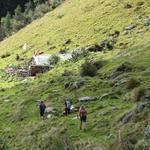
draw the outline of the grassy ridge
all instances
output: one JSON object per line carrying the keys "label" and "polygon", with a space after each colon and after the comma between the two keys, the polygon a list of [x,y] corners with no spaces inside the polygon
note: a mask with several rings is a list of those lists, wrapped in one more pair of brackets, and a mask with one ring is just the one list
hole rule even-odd
{"label": "grassy ridge", "polygon": [[[11,63],[11,61],[15,62],[15,55],[18,54],[25,58],[30,56],[31,57],[34,51],[38,49],[45,52],[52,53],[59,51],[64,46],[62,46],[66,40],[71,39],[72,42],[68,45],[65,46],[71,50],[77,47],[81,47],[95,43],[105,39],[108,35],[110,33],[114,32],[115,30],[122,31],[124,27],[134,22],[138,22],[139,26],[135,30],[132,38],[127,38],[123,35],[119,41],[127,43],[132,40],[131,46],[136,45],[137,40],[142,40],[143,36],[148,39],[148,35],[137,35],[136,33],[143,25],[143,20],[146,15],[149,14],[149,2],[145,1],[144,5],[136,11],[138,0],[130,4],[134,7],[130,9],[125,9],[124,6],[126,5],[127,1],[122,2],[122,1],[111,0],[107,1],[102,1],[93,0],[91,3],[91,0],[81,1],[76,0],[72,1],[68,0],[62,5],[51,13],[46,15],[42,19],[35,21],[30,25],[24,29],[23,29],[16,34],[0,43],[0,55],[7,53],[5,52],[11,53],[11,57],[6,58],[5,61],[0,60],[1,68]],[[28,52],[24,54],[23,53],[20,47],[26,42],[30,47]],[[142,17],[141,19],[137,19],[140,14]]]}
{"label": "grassy ridge", "polygon": [[[0,68],[4,68],[9,64],[15,64],[23,62],[16,62],[15,57],[17,53],[24,58],[28,58],[32,56],[34,50],[39,49],[47,53],[56,53],[62,48],[67,48],[71,51],[77,47],[85,47],[94,43],[98,43],[107,38],[109,34],[115,31],[120,31],[120,35],[115,46],[113,51],[90,53],[84,57],[80,57],[76,60],[72,60],[65,62],[58,63],[54,69],[43,75],[39,75],[34,79],[29,80],[25,82],[19,82],[15,85],[14,81],[9,83],[4,82],[0,83],[1,87],[0,96],[0,105],[1,109],[0,114],[0,149],[21,150],[19,149],[27,150],[31,149],[42,150],[55,150],[70,149],[87,149],[87,146],[92,147],[97,146],[102,147],[107,150],[115,150],[118,143],[118,132],[121,131],[122,145],[128,146],[128,141],[135,148],[145,147],[150,145],[150,140],[144,140],[143,133],[146,125],[150,123],[150,119],[149,115],[150,111],[147,107],[143,112],[135,114],[131,120],[125,125],[121,124],[118,120],[124,113],[133,109],[137,106],[137,102],[134,102],[134,93],[139,88],[149,88],[150,84],[150,62],[149,58],[150,54],[150,44],[149,40],[150,34],[149,26],[144,26],[144,18],[150,14],[150,5],[148,1],[143,0],[144,4],[139,6],[139,0],[130,3],[133,7],[129,9],[124,8],[129,1],[109,0],[105,1],[101,0],[69,0],[49,14],[47,14],[41,19],[34,22],[11,37],[0,43],[0,55],[10,52],[11,56],[0,60]],[[115,81],[107,78],[115,69],[119,65],[128,60],[132,64],[133,70],[130,72],[124,73],[118,76],[118,81],[126,80],[131,77],[138,79],[140,83],[136,88],[130,90],[126,89],[126,85],[120,86],[115,90],[117,98],[111,99],[107,98],[103,101],[97,100],[85,103],[88,113],[87,132],[79,132],[79,121],[73,118],[77,116],[77,112],[67,117],[62,116],[63,108],[63,102],[66,97],[70,98],[77,108],[82,104],[77,101],[77,97],[84,96],[100,96],[104,93],[114,91],[113,85]],[[105,63],[95,77],[84,77],[80,76],[81,65],[87,60],[104,60]],[[58,115],[50,119],[46,119],[43,123],[39,120],[37,102],[38,99],[43,99],[47,106],[53,106]],[[63,88],[66,82],[72,83],[79,80],[85,80],[85,85],[77,90],[71,90]],[[131,30],[131,33],[124,35],[123,32],[124,27],[128,26],[131,23],[137,23],[137,27]],[[20,47],[26,42],[30,47],[27,52],[23,52]],[[65,70],[71,71],[70,76],[62,76]],[[64,46],[65,40],[71,39],[72,42]],[[124,101],[127,95],[129,100]],[[119,150],[127,150],[122,147]],[[143,29],[143,33],[138,32]],[[121,42],[124,46],[123,48]]]}

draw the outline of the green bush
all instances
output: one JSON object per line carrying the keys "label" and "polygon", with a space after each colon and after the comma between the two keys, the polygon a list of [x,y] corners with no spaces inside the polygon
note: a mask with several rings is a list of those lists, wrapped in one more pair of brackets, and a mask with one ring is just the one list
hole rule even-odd
{"label": "green bush", "polygon": [[56,55],[52,55],[49,59],[49,64],[51,65],[55,65],[60,61],[60,57]]}
{"label": "green bush", "polygon": [[92,77],[96,75],[97,73],[97,69],[95,65],[91,62],[86,61],[84,64],[82,64],[80,72],[81,76],[91,76]]}
{"label": "green bush", "polygon": [[138,83],[137,79],[136,79],[132,77],[128,78],[128,79],[126,83],[126,87],[127,89],[131,89],[135,88],[138,84]]}
{"label": "green bush", "polygon": [[137,88],[134,92],[134,101],[140,101],[142,96],[144,96],[145,92],[145,89],[143,88]]}

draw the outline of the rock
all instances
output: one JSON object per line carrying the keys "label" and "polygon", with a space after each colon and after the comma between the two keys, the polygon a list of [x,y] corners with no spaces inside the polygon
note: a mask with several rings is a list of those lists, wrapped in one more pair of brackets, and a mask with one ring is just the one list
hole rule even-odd
{"label": "rock", "polygon": [[88,50],[86,51],[93,52],[102,51],[103,49],[104,48],[98,45],[93,45],[85,49]]}
{"label": "rock", "polygon": [[62,49],[58,52],[61,54],[66,54],[67,52],[67,50],[66,49]]}
{"label": "rock", "polygon": [[145,20],[144,18],[144,24],[145,26],[149,26],[150,24],[150,18],[146,18]]}
{"label": "rock", "polygon": [[114,87],[118,87],[119,85],[119,87],[126,84],[127,82],[127,80],[125,79],[121,79],[123,80],[116,80],[116,83],[112,86]]}
{"label": "rock", "polygon": [[101,98],[98,99],[103,100],[105,98],[117,98],[114,94],[113,92],[108,92],[110,93],[106,93],[99,97]]}
{"label": "rock", "polygon": [[145,31],[145,29],[141,29],[136,33],[144,33]]}
{"label": "rock", "polygon": [[129,121],[133,116],[134,112],[132,111],[125,113],[120,119],[120,121],[124,124],[128,123]]}
{"label": "rock", "polygon": [[77,81],[73,83],[70,88],[73,90],[74,89],[79,89],[80,87],[84,85],[85,81]]}
{"label": "rock", "polygon": [[87,50],[83,48],[78,48],[74,50],[73,49],[72,56],[74,58],[76,58],[82,55],[87,53]]}
{"label": "rock", "polygon": [[47,107],[45,111],[45,113],[50,114],[54,114],[55,113],[53,109],[53,107]]}
{"label": "rock", "polygon": [[68,82],[64,84],[65,89],[69,88],[70,86],[70,82],[69,84]]}
{"label": "rock", "polygon": [[71,39],[67,39],[64,43],[66,46],[66,44],[70,44],[72,42]]}
{"label": "rock", "polygon": [[140,112],[144,110],[144,108],[148,107],[146,108],[150,108],[150,102],[143,102],[145,103],[141,103],[137,105],[136,109],[139,113]]}
{"label": "rock", "polygon": [[131,24],[123,29],[126,30],[131,30],[135,28],[136,26],[137,28],[137,24],[136,23],[132,23],[134,24]]}
{"label": "rock", "polygon": [[123,33],[123,35],[126,35],[130,32],[128,30],[124,30]]}
{"label": "rock", "polygon": [[97,99],[95,98],[97,97],[90,96],[86,96],[84,97],[79,97],[78,100],[79,102],[90,101]]}
{"label": "rock", "polygon": [[77,112],[79,110],[75,108],[74,105],[71,105],[70,110],[72,112]]}
{"label": "rock", "polygon": [[48,119],[53,117],[53,115],[52,114],[48,114],[47,117]]}
{"label": "rock", "polygon": [[71,59],[72,58],[72,54],[68,53],[63,53],[65,54],[58,54],[58,58],[59,57],[61,61],[65,61]]}
{"label": "rock", "polygon": [[114,79],[119,75],[125,72],[128,72],[132,70],[132,66],[129,62],[125,62],[123,63],[117,67],[116,68],[112,73],[110,76],[113,80]]}
{"label": "rock", "polygon": [[29,47],[26,42],[22,47],[22,48],[25,52]]}
{"label": "rock", "polygon": [[4,102],[6,102],[6,103],[11,101],[9,100],[11,99],[5,99]]}
{"label": "rock", "polygon": [[146,101],[150,101],[150,90],[146,90],[144,93],[144,95],[141,99]]}
{"label": "rock", "polygon": [[150,125],[149,125],[145,128],[144,135],[145,140],[146,139],[150,139]]}
{"label": "rock", "polygon": [[100,42],[99,46],[104,48],[107,49],[112,50],[113,48],[113,46],[109,40],[105,40],[101,42]]}
{"label": "rock", "polygon": [[45,65],[33,65],[29,66],[29,75],[32,76],[36,76],[38,74],[46,72],[50,69],[50,67]]}
{"label": "rock", "polygon": [[72,120],[76,120],[80,118],[77,116],[75,117],[73,117]]}

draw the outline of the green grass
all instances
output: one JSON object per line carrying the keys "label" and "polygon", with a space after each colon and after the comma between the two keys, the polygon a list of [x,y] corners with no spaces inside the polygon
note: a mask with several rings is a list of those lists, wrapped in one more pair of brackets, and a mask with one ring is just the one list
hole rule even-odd
{"label": "green grass", "polygon": [[[79,149],[86,149],[86,146],[100,146],[107,150],[113,150],[118,142],[118,132],[121,131],[121,137],[124,141],[128,141],[132,137],[136,136],[137,142],[132,146],[137,147],[150,146],[150,140],[144,140],[143,132],[146,126],[150,121],[148,114],[150,113],[149,109],[146,109],[142,112],[135,115],[127,124],[123,125],[118,121],[123,114],[135,108],[137,104],[133,100],[134,89],[127,90],[125,85],[120,86],[116,89],[116,95],[119,99],[111,99],[107,98],[102,101],[98,100],[84,103],[88,112],[87,129],[85,132],[79,130],[79,120],[73,119],[78,113],[73,113],[67,117],[63,116],[63,104],[65,98],[70,98],[73,104],[78,108],[81,104],[77,101],[77,97],[84,96],[100,96],[106,92],[110,92],[114,90],[112,86],[115,81],[107,78],[117,66],[128,60],[134,66],[132,71],[120,75],[117,80],[125,80],[131,77],[136,77],[140,83],[137,88],[144,87],[146,90],[150,85],[150,59],[150,33],[149,26],[144,26],[144,18],[150,14],[150,5],[148,1],[143,0],[144,4],[141,8],[137,8],[137,4],[138,0],[131,2],[132,8],[126,10],[124,7],[128,1],[108,0],[68,0],[50,13],[46,14],[43,18],[35,21],[14,35],[5,40],[0,43],[0,56],[6,53],[11,55],[6,58],[0,58],[0,68],[2,69],[11,64],[16,65],[24,63],[24,61],[16,62],[15,57],[17,53],[26,60],[32,57],[33,52],[38,49],[47,53],[58,53],[61,48],[68,48],[70,52],[77,47],[85,47],[105,40],[109,34],[115,31],[120,31],[120,35],[114,47],[113,51],[90,53],[85,57],[81,56],[76,60],[72,60],[58,63],[55,68],[47,73],[38,76],[34,79],[30,79],[27,83],[20,82],[17,77],[13,77],[0,70],[0,105],[1,109],[0,114],[0,149],[15,150],[27,150],[31,149],[42,150],[59,150],[63,147],[65,149],[68,143],[70,149],[78,145]],[[105,62],[102,68],[100,69],[95,77],[80,77],[81,64],[87,59],[92,60],[99,60],[103,59]],[[37,103],[40,99],[44,100],[47,106],[53,106],[58,113],[54,118],[46,119],[43,123],[39,118]],[[84,80],[86,84],[79,89],[75,90],[64,89],[64,85],[67,81],[72,83],[79,80]],[[131,23],[136,23],[139,25],[128,35],[123,35],[123,28]],[[25,43],[29,44],[30,49],[25,52],[19,47]],[[64,70],[68,70],[73,73],[69,76],[62,76]],[[131,95],[130,100],[124,101],[126,94]],[[70,38],[72,42],[64,46],[64,42]],[[145,29],[145,33],[136,33],[141,29]],[[126,47],[121,47],[119,43],[124,43]],[[49,48],[55,46],[55,48]]]}

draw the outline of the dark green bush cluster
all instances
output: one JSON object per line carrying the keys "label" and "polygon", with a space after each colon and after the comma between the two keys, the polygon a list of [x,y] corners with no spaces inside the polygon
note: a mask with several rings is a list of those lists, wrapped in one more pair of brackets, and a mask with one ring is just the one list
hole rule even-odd
{"label": "dark green bush cluster", "polygon": [[138,84],[138,82],[136,78],[132,77],[129,77],[131,78],[128,78],[126,85],[127,90],[128,89],[132,89],[135,88]]}
{"label": "dark green bush cluster", "polygon": [[140,101],[142,97],[142,95],[143,97],[145,93],[145,89],[143,88],[137,88],[134,92],[134,101]]}
{"label": "dark green bush cluster", "polygon": [[49,64],[51,65],[55,65],[60,61],[60,57],[56,55],[52,55],[49,59]]}
{"label": "dark green bush cluster", "polygon": [[80,72],[81,76],[91,76],[92,77],[96,75],[99,68],[100,70],[101,66],[102,68],[104,64],[104,61],[100,60],[94,61],[95,60],[91,61],[86,60],[84,64],[81,65],[81,69]]}
{"label": "dark green bush cluster", "polygon": [[92,62],[87,61],[83,64],[82,64],[80,73],[82,77],[83,76],[91,76],[92,77],[96,75],[98,69],[96,67]]}
{"label": "dark green bush cluster", "polygon": [[25,4],[24,8],[22,8],[19,4],[18,7],[13,11],[15,12],[7,12],[7,14],[6,16],[1,18],[1,16],[0,17],[1,19],[0,24],[0,40],[3,40],[4,38],[9,36],[16,32],[30,23],[34,20],[41,17],[48,12],[54,9],[64,1],[65,0],[30,0],[29,2]]}

